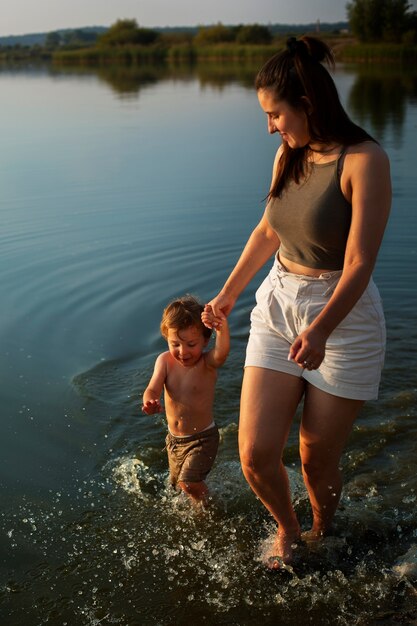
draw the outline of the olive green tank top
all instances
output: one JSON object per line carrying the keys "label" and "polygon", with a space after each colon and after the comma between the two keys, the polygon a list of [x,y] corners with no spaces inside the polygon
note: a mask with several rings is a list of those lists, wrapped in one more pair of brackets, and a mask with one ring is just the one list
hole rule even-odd
{"label": "olive green tank top", "polygon": [[304,266],[317,269],[340,270],[343,266],[345,250],[351,222],[351,205],[343,196],[340,186],[339,164],[344,153],[344,150],[335,161],[321,164],[309,163],[309,172],[304,180],[298,184],[291,180],[279,197],[271,198],[266,207],[266,216],[270,225],[276,232],[281,242],[280,251],[282,256]]}

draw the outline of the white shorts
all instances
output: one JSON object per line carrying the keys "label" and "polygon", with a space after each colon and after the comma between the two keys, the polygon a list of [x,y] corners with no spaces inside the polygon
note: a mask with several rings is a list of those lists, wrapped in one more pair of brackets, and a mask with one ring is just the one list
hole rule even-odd
{"label": "white shorts", "polygon": [[362,400],[376,399],[384,360],[386,335],[384,317],[381,300],[377,287],[371,279],[364,293],[350,312],[331,334],[327,340],[324,360],[318,369],[309,371],[288,360],[289,348],[298,335],[309,326],[329,300],[341,276],[342,271],[330,271],[316,277],[288,273],[276,259],[270,272],[256,292],[256,305],[251,314],[251,326],[246,355],[245,367],[252,366],[275,370],[303,378],[309,383],[326,392],[340,397]]}

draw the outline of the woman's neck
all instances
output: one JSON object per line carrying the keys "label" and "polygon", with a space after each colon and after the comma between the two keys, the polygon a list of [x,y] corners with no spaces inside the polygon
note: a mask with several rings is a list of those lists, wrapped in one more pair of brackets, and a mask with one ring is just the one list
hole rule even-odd
{"label": "woman's neck", "polygon": [[321,143],[315,142],[317,143],[312,143],[307,146],[308,151],[307,160],[314,163],[322,162],[334,160],[334,158],[340,154],[341,144],[335,142],[327,144]]}

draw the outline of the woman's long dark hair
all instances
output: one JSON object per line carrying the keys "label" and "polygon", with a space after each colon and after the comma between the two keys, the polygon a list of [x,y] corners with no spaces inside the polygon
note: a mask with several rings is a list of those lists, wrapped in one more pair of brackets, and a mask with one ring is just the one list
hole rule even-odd
{"label": "woman's long dark hair", "polygon": [[[307,117],[310,137],[310,141],[326,144],[336,143],[345,146],[353,145],[367,140],[375,141],[365,130],[358,126],[349,118],[340,101],[334,81],[322,63],[326,62],[330,67],[334,68],[334,57],[330,48],[322,41],[314,37],[303,36],[297,40],[291,37],[287,42],[287,48],[269,59],[261,69],[256,77],[255,86],[257,90],[270,89],[277,100],[284,100],[295,109],[308,111]],[[270,192],[268,197],[275,197],[280,195],[289,180],[299,181],[304,174],[309,150],[308,146],[292,149],[284,141],[282,153]]]}

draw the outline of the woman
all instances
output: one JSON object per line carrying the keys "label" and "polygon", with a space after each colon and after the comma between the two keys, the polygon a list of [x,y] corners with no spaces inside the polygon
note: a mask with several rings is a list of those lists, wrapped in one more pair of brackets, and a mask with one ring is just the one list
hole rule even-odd
{"label": "woman", "polygon": [[300,429],[300,453],[303,476],[312,508],[312,528],[302,536],[313,542],[329,532],[341,493],[342,481],[339,466],[342,451],[359,411],[366,400],[376,397],[384,358],[385,326],[379,294],[372,280],[372,273],[390,210],[391,194],[388,157],[375,140],[349,119],[340,102],[334,82],[322,62],[334,63],[332,53],[326,44],[311,36],[288,40],[286,50],[268,60],[255,79],[259,102],[267,117],[269,133],[279,133],[282,140],[274,162],[272,182],[264,215],[253,231],[237,263],[219,294],[210,302],[219,324],[231,311],[239,295],[262,266],[275,254],[274,266],[256,293],[257,304],[252,312],[241,397],[239,448],[243,472],[252,489],[277,522],[277,533],[267,567],[279,568],[291,562],[301,530],[291,502],[288,479],[281,457],[298,403],[303,399],[303,411]]}

